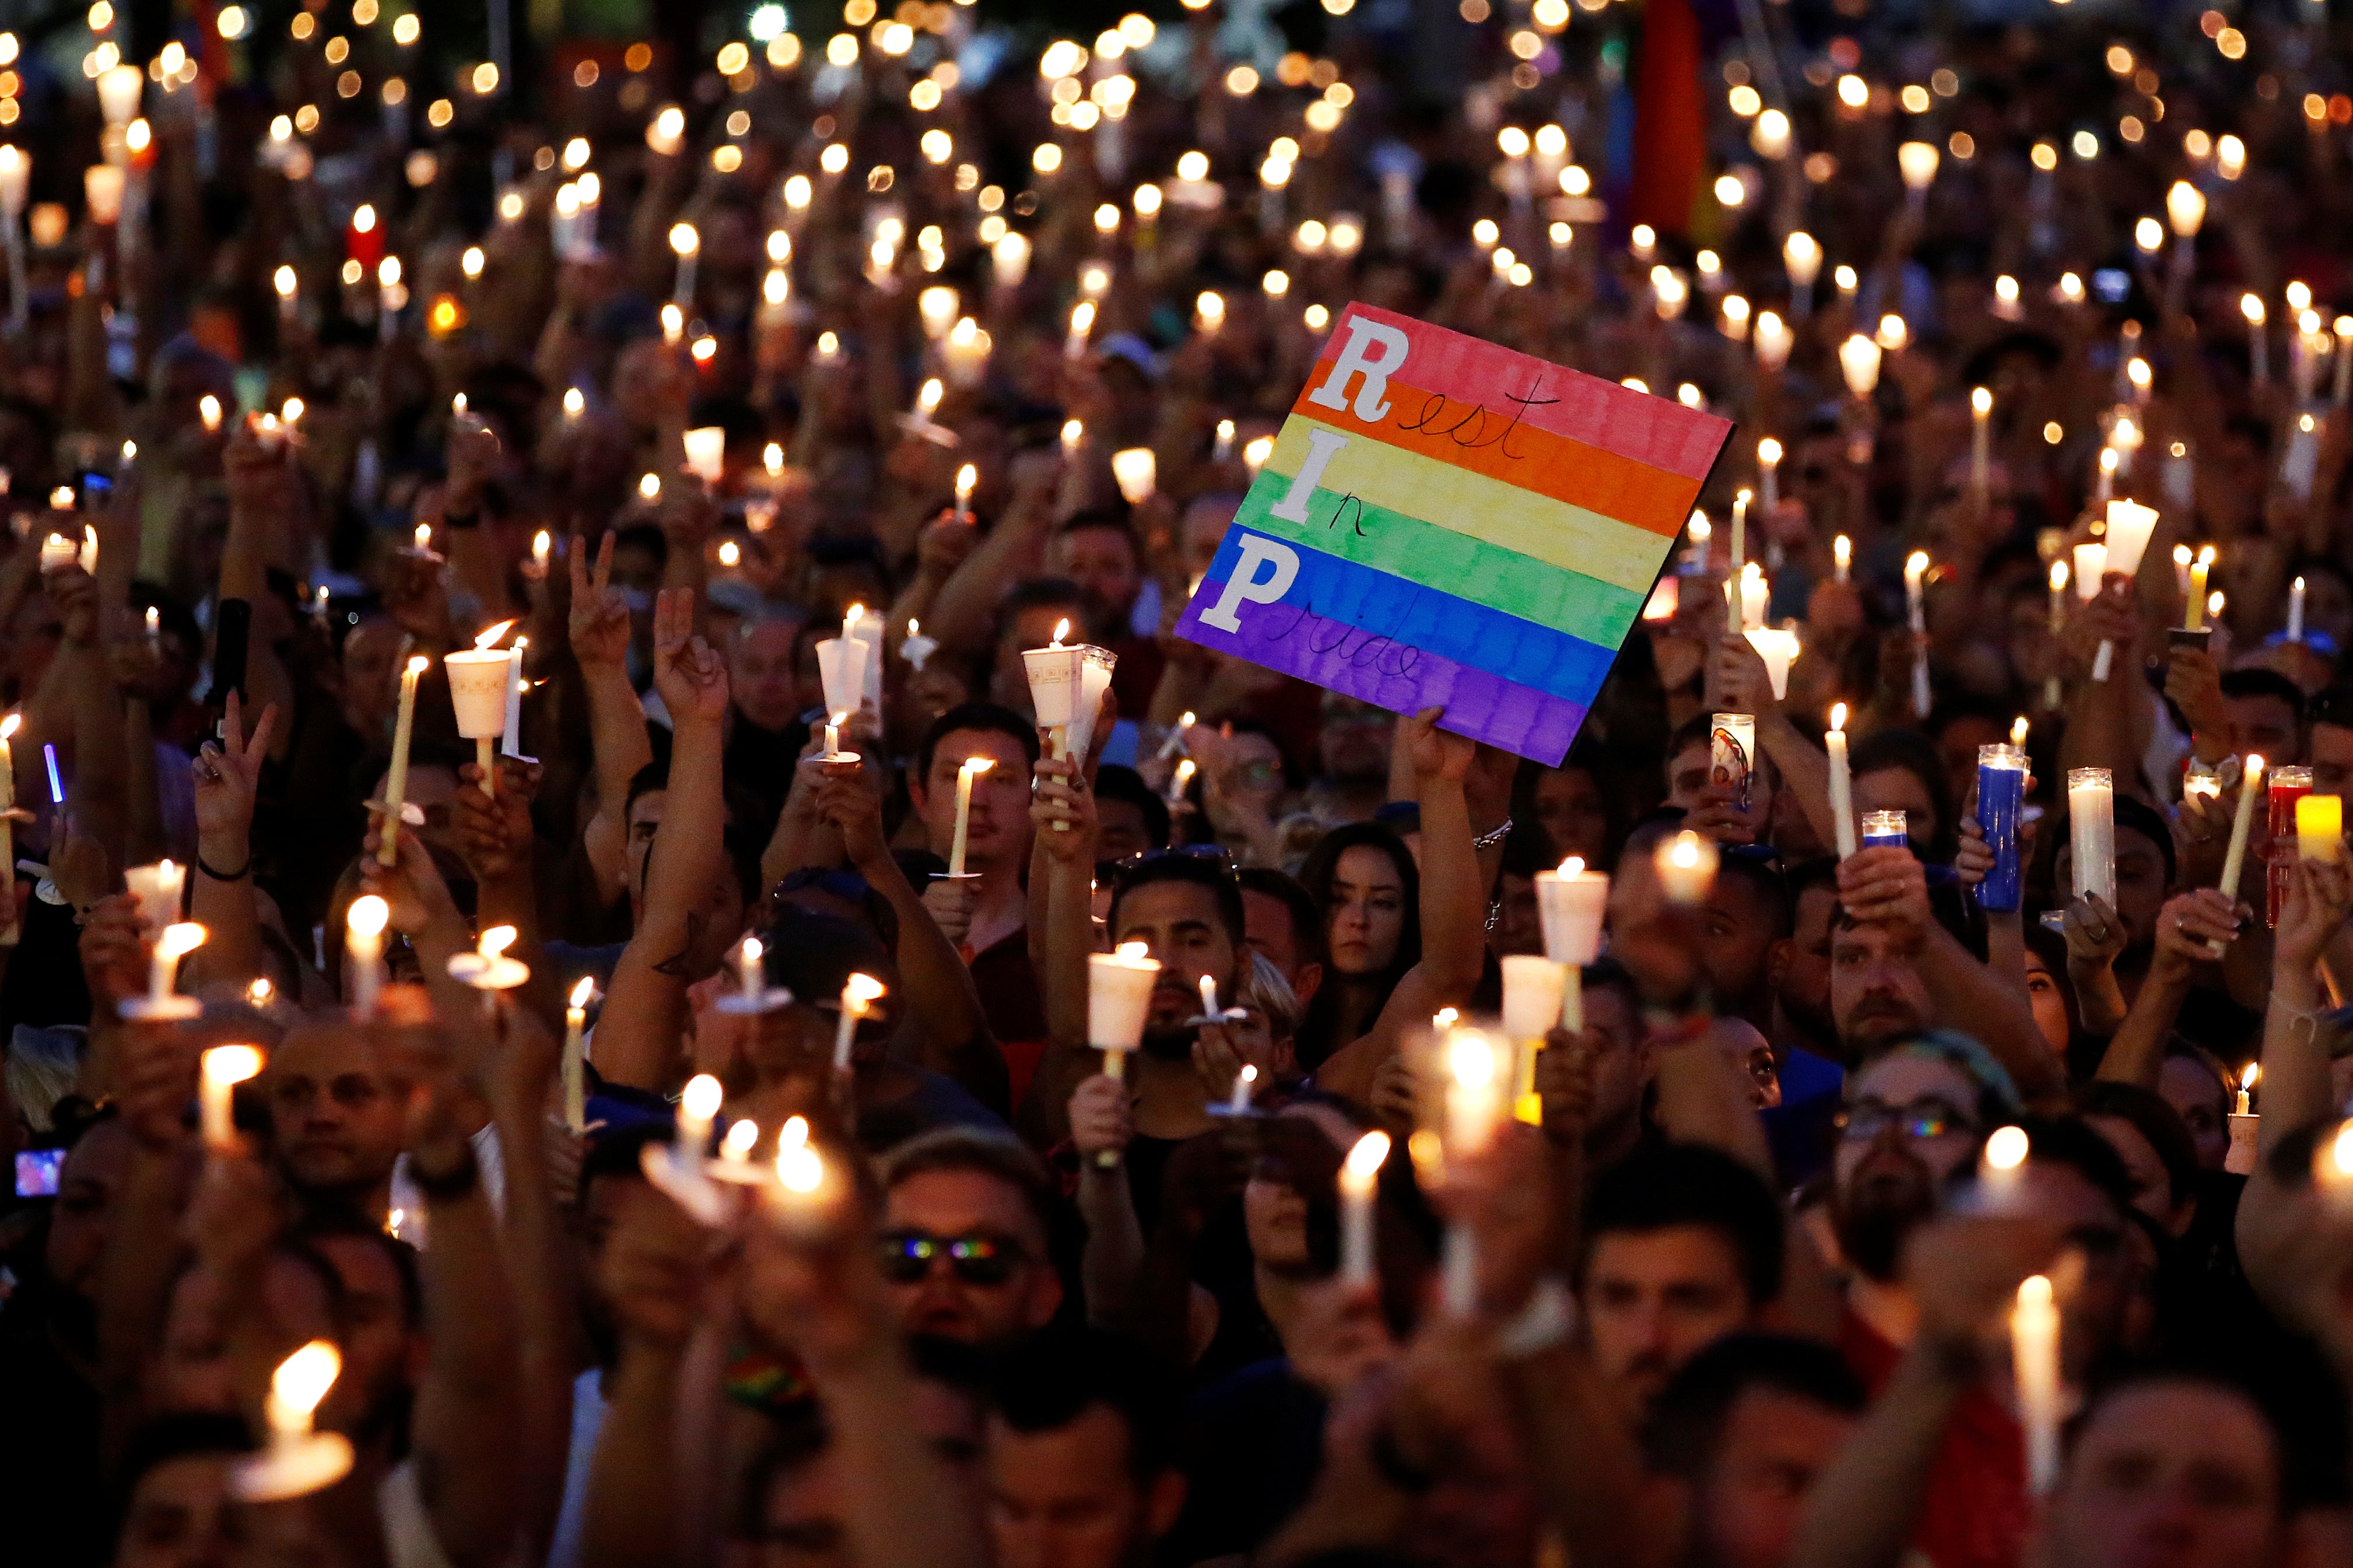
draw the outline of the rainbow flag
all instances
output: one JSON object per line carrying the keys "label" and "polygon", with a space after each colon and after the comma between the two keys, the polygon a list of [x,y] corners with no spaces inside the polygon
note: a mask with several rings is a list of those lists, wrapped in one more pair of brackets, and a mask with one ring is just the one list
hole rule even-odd
{"label": "rainbow flag", "polygon": [[1552,765],[1560,763],[1641,610],[1732,426],[1722,418],[1394,313],[1353,303],[1341,319],[1176,629],[1187,639],[1404,714],[1443,705],[1442,727]]}

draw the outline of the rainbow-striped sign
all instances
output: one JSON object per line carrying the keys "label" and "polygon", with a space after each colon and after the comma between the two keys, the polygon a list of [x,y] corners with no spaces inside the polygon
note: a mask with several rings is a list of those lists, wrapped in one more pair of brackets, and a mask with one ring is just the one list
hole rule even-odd
{"label": "rainbow-striped sign", "polygon": [[1550,764],[1563,760],[1732,428],[1729,421],[1438,327],[1356,303],[1343,315],[1176,630],[1187,639],[1401,713],[1444,706],[1442,727]]}

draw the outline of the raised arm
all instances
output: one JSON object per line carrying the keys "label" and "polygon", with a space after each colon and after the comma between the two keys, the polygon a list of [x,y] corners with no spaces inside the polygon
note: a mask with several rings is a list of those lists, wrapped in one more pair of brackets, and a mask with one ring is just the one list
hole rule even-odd
{"label": "raised arm", "polygon": [[484,1190],[463,1110],[465,1089],[446,1033],[429,1028],[406,1031],[403,1043],[417,1089],[410,1111],[408,1147],[412,1173],[425,1198],[432,1244],[421,1254],[422,1285],[430,1350],[410,1430],[417,1488],[438,1544],[459,1568],[497,1568],[512,1550],[521,1516],[521,1344],[497,1216]]}
{"label": "raised arm", "polygon": [[631,620],[626,602],[608,585],[617,535],[604,532],[591,574],[585,538],[574,534],[569,542],[570,605],[568,636],[587,699],[598,805],[584,834],[584,843],[600,884],[608,896],[624,891],[627,879],[625,808],[630,782],[653,758],[643,710],[626,668]]}
{"label": "raised arm", "polygon": [[684,1029],[688,956],[701,936],[699,907],[710,884],[724,872],[722,728],[729,697],[724,661],[692,633],[694,605],[691,593],[665,591],[658,597],[655,616],[656,686],[674,721],[674,741],[664,816],[650,847],[642,921],[617,963],[597,1032],[599,1071],[614,1082],[659,1091]]}
{"label": "raised arm", "polygon": [[2154,955],[2148,973],[2101,1059],[2095,1077],[2101,1079],[2137,1083],[2154,1090],[2158,1086],[2168,1039],[2193,985],[2197,964],[2212,957],[2209,942],[2229,943],[2236,939],[2239,925],[2230,900],[2217,889],[2201,889],[2169,899],[2158,915]]}
{"label": "raised arm", "polygon": [[[1074,763],[1045,759],[1037,763],[1031,809],[1033,825],[1031,946],[1047,1022],[1048,1040],[1021,1110],[1024,1132],[1050,1146],[1069,1134],[1071,1095],[1098,1068],[1088,1037],[1088,958],[1094,947],[1092,906],[1097,823],[1094,797]],[[1036,918],[1042,900],[1043,919]]]}
{"label": "raised arm", "polygon": [[192,988],[220,981],[245,982],[261,972],[262,959],[249,834],[259,781],[279,717],[275,705],[264,709],[248,739],[243,730],[241,700],[233,692],[228,696],[220,742],[207,741],[192,765],[198,834],[197,865],[194,868],[189,917],[207,928],[207,942],[185,960]]}
{"label": "raised arm", "polygon": [[2267,1153],[2282,1138],[2336,1112],[2328,1046],[2318,1035],[2319,1016],[2331,1004],[2315,966],[2353,905],[2353,873],[2343,862],[2297,861],[2289,868],[2289,893],[2276,934],[2274,975],[2263,1040],[2261,1146]]}
{"label": "raised arm", "polygon": [[1317,1072],[1324,1088],[1360,1103],[1368,1102],[1374,1071],[1395,1049],[1401,1031],[1411,1020],[1426,1019],[1443,1005],[1465,1005],[1483,970],[1485,894],[1464,791],[1464,779],[1476,751],[1474,742],[1436,727],[1443,709],[1429,709],[1402,722],[1407,731],[1404,749],[1414,774],[1420,805],[1420,960],[1398,984],[1372,1028],[1363,1038],[1342,1047]]}
{"label": "raised arm", "polygon": [[923,1065],[952,1079],[998,1114],[1010,1114],[1010,1087],[1003,1055],[991,1036],[971,974],[891,854],[882,830],[881,804],[862,763],[824,764],[816,805],[818,816],[839,834],[854,868],[890,902],[898,921],[897,952],[905,1018],[913,1024]]}

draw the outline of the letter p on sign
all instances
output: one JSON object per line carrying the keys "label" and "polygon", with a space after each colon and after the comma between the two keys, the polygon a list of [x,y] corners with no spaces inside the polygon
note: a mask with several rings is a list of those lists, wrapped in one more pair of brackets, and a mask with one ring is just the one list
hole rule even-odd
{"label": "letter p on sign", "polygon": [[[1298,553],[1284,543],[1245,532],[1240,539],[1240,556],[1217,604],[1200,613],[1201,622],[1237,635],[1242,630],[1234,612],[1242,602],[1271,604],[1280,600],[1295,580],[1301,564]],[[1271,573],[1261,582],[1258,574],[1261,563],[1271,565]]]}
{"label": "letter p on sign", "polygon": [[1367,424],[1383,418],[1390,408],[1384,396],[1388,376],[1402,368],[1409,350],[1409,340],[1403,331],[1358,315],[1348,319],[1349,338],[1324,383],[1309,394],[1308,401],[1336,411],[1349,408],[1346,392],[1350,381],[1359,374],[1365,377],[1354,398],[1354,413]]}

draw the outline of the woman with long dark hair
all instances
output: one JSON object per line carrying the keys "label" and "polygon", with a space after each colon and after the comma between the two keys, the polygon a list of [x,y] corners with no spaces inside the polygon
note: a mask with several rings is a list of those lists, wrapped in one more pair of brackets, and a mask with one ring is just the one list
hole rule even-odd
{"label": "woman with long dark hair", "polygon": [[1419,878],[1412,857],[1397,836],[1377,824],[1355,824],[1337,828],[1322,839],[1303,866],[1301,879],[1323,912],[1327,952],[1324,978],[1311,1002],[1297,1039],[1299,1065],[1313,1070],[1340,1047],[1369,1033],[1400,979],[1419,962],[1421,954]]}

